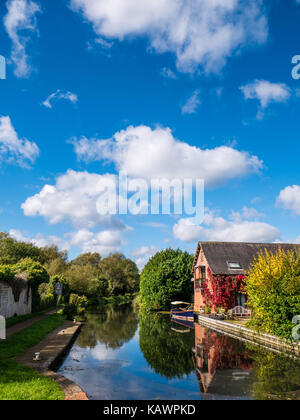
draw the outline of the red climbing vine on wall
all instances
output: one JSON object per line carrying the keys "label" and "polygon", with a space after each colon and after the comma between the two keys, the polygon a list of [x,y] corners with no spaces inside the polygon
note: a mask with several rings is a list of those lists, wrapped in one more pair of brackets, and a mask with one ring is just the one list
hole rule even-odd
{"label": "red climbing vine on wall", "polygon": [[203,285],[203,295],[205,299],[207,305],[212,309],[224,308],[227,311],[235,306],[236,293],[243,293],[245,286],[245,276],[241,275],[237,276],[214,276],[209,269],[208,271],[208,275],[206,280]]}

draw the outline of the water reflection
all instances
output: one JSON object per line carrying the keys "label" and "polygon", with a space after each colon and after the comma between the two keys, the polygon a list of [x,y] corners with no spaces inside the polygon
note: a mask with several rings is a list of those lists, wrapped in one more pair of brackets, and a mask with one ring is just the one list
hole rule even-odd
{"label": "water reflection", "polygon": [[300,400],[300,361],[267,351],[254,346],[249,345],[247,346],[251,351],[251,356],[253,360],[253,374],[255,378],[252,391],[253,398],[260,400]]}
{"label": "water reflection", "polygon": [[90,399],[124,400],[163,399],[177,400],[224,399],[300,399],[300,362],[263,350],[256,346],[249,346],[239,341],[204,328],[197,324],[173,323],[168,315],[150,314],[142,314],[138,317],[131,307],[108,308],[97,313],[89,313],[87,322],[59,372],[79,384],[86,392]]}
{"label": "water reflection", "polygon": [[104,309],[100,312],[92,313],[87,314],[87,321],[78,339],[77,344],[83,348],[87,347],[92,348],[96,347],[99,342],[104,344],[111,349],[117,349],[122,347],[127,342],[133,338],[138,328],[138,318],[130,306],[124,306],[115,308],[110,307]]}
{"label": "water reflection", "polygon": [[155,372],[167,378],[181,378],[192,373],[194,369],[191,350],[194,343],[194,332],[188,329],[188,333],[183,335],[174,328],[171,328],[170,322],[166,322],[166,315],[142,314],[140,320],[140,347],[143,354],[149,365],[153,368]]}
{"label": "water reflection", "polygon": [[250,353],[240,341],[234,340],[227,336],[218,334],[199,325],[195,324],[195,363],[196,373],[199,384],[200,392],[206,394],[208,393],[217,397],[242,397],[247,398],[251,393],[251,387],[253,379],[251,374],[252,362]]}

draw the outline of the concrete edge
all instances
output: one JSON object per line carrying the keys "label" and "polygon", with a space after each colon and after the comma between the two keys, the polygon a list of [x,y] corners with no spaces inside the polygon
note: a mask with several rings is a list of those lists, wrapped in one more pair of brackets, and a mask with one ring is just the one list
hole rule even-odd
{"label": "concrete edge", "polygon": [[[77,384],[61,375],[57,374],[55,371],[63,361],[80,332],[82,325],[81,323],[74,323],[66,320],[60,327],[46,336],[41,342],[27,350],[17,358],[17,362],[33,369],[56,382],[65,394],[65,400],[88,400],[88,398],[82,389]],[[33,361],[33,355],[37,352],[39,352],[41,356],[41,360],[37,362]]]}
{"label": "concrete edge", "polygon": [[298,359],[300,358],[300,344],[296,343],[289,342],[274,336],[257,332],[243,326],[228,323],[224,321],[214,320],[204,316],[197,314],[196,316],[199,323],[204,326],[225,334],[229,335],[234,338],[254,344],[261,346],[267,349],[277,353],[286,355],[286,356]]}

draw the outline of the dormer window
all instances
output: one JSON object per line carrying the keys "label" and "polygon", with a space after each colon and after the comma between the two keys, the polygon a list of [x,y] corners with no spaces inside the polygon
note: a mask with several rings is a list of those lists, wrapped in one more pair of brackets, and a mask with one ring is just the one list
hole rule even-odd
{"label": "dormer window", "polygon": [[228,264],[229,269],[234,270],[242,270],[242,267],[240,263],[235,261],[230,261],[226,264]]}

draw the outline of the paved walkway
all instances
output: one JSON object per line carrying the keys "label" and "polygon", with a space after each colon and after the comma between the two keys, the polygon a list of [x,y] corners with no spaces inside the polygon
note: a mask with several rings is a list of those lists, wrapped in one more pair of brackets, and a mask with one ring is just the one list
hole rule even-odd
{"label": "paved walkway", "polygon": [[36,316],[25,321],[19,323],[8,328],[7,327],[6,333],[6,337],[8,338],[13,335],[20,332],[25,329],[29,327],[37,322],[50,316],[56,313],[56,310],[52,310],[50,311]]}

